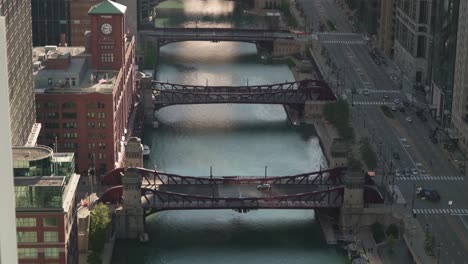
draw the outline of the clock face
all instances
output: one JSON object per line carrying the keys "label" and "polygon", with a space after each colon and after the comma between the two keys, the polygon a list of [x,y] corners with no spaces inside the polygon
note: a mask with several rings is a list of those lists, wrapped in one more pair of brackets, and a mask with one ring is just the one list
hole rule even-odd
{"label": "clock face", "polygon": [[102,33],[107,35],[111,33],[112,32],[112,28],[111,24],[107,23],[105,23],[101,25],[101,29]]}

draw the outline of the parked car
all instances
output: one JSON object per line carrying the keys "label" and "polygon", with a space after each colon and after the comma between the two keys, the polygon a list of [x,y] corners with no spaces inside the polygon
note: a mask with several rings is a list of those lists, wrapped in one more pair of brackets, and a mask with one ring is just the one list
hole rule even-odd
{"label": "parked car", "polygon": [[406,119],[405,119],[408,123],[412,123],[413,121],[412,117],[406,117]]}
{"label": "parked car", "polygon": [[433,202],[437,202],[441,199],[440,195],[435,189],[429,188],[418,187],[416,191],[416,196],[422,198],[422,199],[426,199]]}
{"label": "parked car", "polygon": [[413,176],[418,176],[419,175],[419,171],[417,169],[413,168],[412,170],[411,168],[411,172]]}
{"label": "parked car", "polygon": [[394,105],[392,106],[391,107],[392,112],[393,111],[397,111],[397,107]]}
{"label": "parked car", "polygon": [[369,96],[370,95],[370,91],[367,89],[365,89],[363,93],[365,96]]}
{"label": "parked car", "polygon": [[390,98],[389,95],[385,94],[383,95],[383,99],[385,99],[385,100]]}
{"label": "parked car", "polygon": [[395,100],[394,98],[394,103],[397,104],[401,103],[400,102],[400,100],[396,98]]}

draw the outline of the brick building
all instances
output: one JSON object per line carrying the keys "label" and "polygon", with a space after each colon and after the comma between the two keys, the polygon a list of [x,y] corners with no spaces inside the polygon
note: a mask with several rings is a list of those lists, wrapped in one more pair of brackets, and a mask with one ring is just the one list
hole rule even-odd
{"label": "brick building", "polygon": [[78,263],[76,205],[75,200],[76,190],[81,176],[74,174],[74,153],[54,153],[52,149],[45,146],[36,146],[34,147],[13,147],[13,162],[17,239],[19,264],[25,263],[46,263],[69,264]]}
{"label": "brick building", "polygon": [[89,9],[93,6],[101,2],[101,0],[70,0],[70,23],[71,41],[71,45],[76,46],[85,46],[85,32],[91,28],[91,22],[90,17],[88,14]]}
{"label": "brick building", "polygon": [[86,47],[56,47],[34,48],[39,61],[34,63],[37,121],[44,125],[38,140],[41,144],[52,146],[56,143],[59,151],[72,151],[76,153],[76,163],[77,172],[83,173],[95,167],[98,175],[115,168],[122,159],[123,139],[127,131],[127,125],[130,111],[136,96],[135,75],[135,37],[125,34],[125,15],[126,7],[112,1],[107,0],[91,8],[88,13],[91,21],[91,32],[86,35]]}

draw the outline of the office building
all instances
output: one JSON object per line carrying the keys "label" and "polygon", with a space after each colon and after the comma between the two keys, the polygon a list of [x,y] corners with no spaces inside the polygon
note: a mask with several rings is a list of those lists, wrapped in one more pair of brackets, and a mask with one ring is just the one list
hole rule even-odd
{"label": "office building", "polygon": [[[449,127],[451,123],[452,102],[454,97],[454,85],[455,63],[458,48],[457,40],[457,36],[459,21],[459,10],[460,0],[445,0],[443,1],[436,1],[434,6],[433,39],[432,74],[431,91],[432,89],[432,104],[433,114],[443,127]],[[466,23],[462,19],[461,24]]]}
{"label": "office building", "polygon": [[26,144],[35,123],[34,95],[31,62],[32,64],[31,53],[32,34],[31,25],[31,0],[0,0],[0,15],[5,17],[6,27],[8,77],[11,133],[12,141],[12,146],[20,146]]}
{"label": "office building", "polygon": [[[458,14],[457,27],[456,48],[452,55],[454,60],[453,67],[453,72],[448,76],[444,76],[446,83],[450,85],[450,77],[453,77],[453,92],[451,112],[444,117],[444,112],[442,112],[442,117],[451,120],[451,128],[453,128],[453,137],[458,139],[458,144],[465,153],[468,149],[468,22],[468,1],[460,1],[457,3],[453,2],[453,6],[458,6],[459,9]],[[434,87],[440,87],[436,85],[436,80],[441,81],[442,76],[437,75],[438,79],[434,79]],[[454,38],[452,35],[452,41]]]}
{"label": "office building", "polygon": [[70,44],[70,0],[31,0],[32,26],[32,30],[33,46],[57,45],[61,44],[64,45],[65,43]]}
{"label": "office building", "polygon": [[431,30],[431,22],[432,0],[413,0],[409,1],[397,1],[395,27],[394,58],[395,62],[406,76],[415,84],[424,84],[429,83],[430,77],[430,67],[431,43],[432,39]]}
{"label": "office building", "polygon": [[384,54],[390,57],[393,57],[393,50],[395,35],[395,27],[396,5],[396,0],[387,0],[381,2],[380,11],[380,16],[378,28],[378,46],[380,50],[384,52]]}
{"label": "office building", "polygon": [[19,263],[47,263],[70,264],[78,263],[77,237],[77,220],[75,196],[80,176],[74,173],[74,153],[54,153],[52,149],[45,146],[36,146],[34,147],[13,147],[14,191],[16,213],[16,226]]}
{"label": "office building", "polygon": [[120,165],[123,159],[123,145],[127,131],[127,125],[130,112],[136,97],[135,74],[135,37],[125,34],[125,18],[126,6],[108,0],[92,7],[89,11],[91,30],[87,35],[86,47],[51,47],[35,48],[34,52],[38,55],[39,60],[34,63],[37,121],[44,124],[39,139],[40,143],[53,147],[55,143],[60,151],[68,152],[72,151],[76,153],[76,170],[82,174],[95,169],[98,176]]}
{"label": "office building", "polygon": [[90,30],[91,25],[91,21],[88,12],[91,7],[101,2],[103,0],[70,0],[70,17],[71,39],[71,46],[85,46],[85,32]]}
{"label": "office building", "polygon": [[0,122],[4,124],[0,130],[0,145],[3,149],[0,153],[0,165],[2,169],[2,174],[0,178],[0,206],[3,215],[0,219],[0,263],[10,263],[14,264],[18,262],[17,257],[16,235],[15,228],[15,208],[13,176],[13,168],[11,146],[10,115],[8,91],[9,93],[8,84],[7,49],[6,17],[0,15],[0,101]]}

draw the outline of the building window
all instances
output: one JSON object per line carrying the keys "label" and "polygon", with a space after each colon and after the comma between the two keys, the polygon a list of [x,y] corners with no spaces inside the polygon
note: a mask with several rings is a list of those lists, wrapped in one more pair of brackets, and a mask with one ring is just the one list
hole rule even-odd
{"label": "building window", "polygon": [[43,220],[43,225],[46,227],[56,227],[58,226],[58,222],[57,218],[53,217],[45,217]]}
{"label": "building window", "polygon": [[76,104],[73,102],[66,102],[62,104],[62,108],[66,109],[75,108],[76,108]]}
{"label": "building window", "polygon": [[78,118],[77,117],[77,113],[75,112],[63,112],[62,115],[63,118],[74,119]]}
{"label": "building window", "polygon": [[67,122],[63,123],[63,128],[69,129],[72,128],[77,128],[77,123],[75,122]]}
{"label": "building window", "polygon": [[102,122],[98,122],[98,128],[105,128],[106,126],[105,122],[100,123]]}
{"label": "building window", "polygon": [[101,62],[108,63],[110,63],[114,61],[113,54],[114,53],[102,53],[101,56]]}
{"label": "building window", "polygon": [[97,118],[100,119],[104,119],[105,117],[105,113],[104,112],[100,113],[102,112],[99,112]]}
{"label": "building window", "polygon": [[44,234],[44,242],[58,242],[58,232],[56,231],[45,231]]}
{"label": "building window", "polygon": [[87,125],[88,128],[94,128],[95,127],[95,123],[93,122],[88,122]]}
{"label": "building window", "polygon": [[99,133],[98,135],[98,139],[100,139],[101,140],[106,138],[106,135],[103,133]]}
{"label": "building window", "polygon": [[58,258],[59,256],[59,249],[57,248],[45,248],[44,251],[45,258]]}
{"label": "building window", "polygon": [[37,232],[26,232],[18,231],[17,234],[17,242],[19,243],[36,242],[37,242]]}
{"label": "building window", "polygon": [[18,258],[21,259],[37,259],[38,255],[37,249],[35,248],[18,248]]}
{"label": "building window", "polygon": [[16,226],[19,227],[35,227],[36,225],[36,218],[17,218],[16,221]]}
{"label": "building window", "polygon": [[77,139],[78,137],[78,133],[71,132],[69,133],[64,133],[64,139]]}
{"label": "building window", "polygon": [[87,104],[87,108],[90,109],[96,108],[96,104],[92,102],[88,103]]}
{"label": "building window", "polygon": [[101,108],[101,109],[105,107],[105,104],[100,102],[97,103],[97,108]]}
{"label": "building window", "polygon": [[106,148],[106,144],[104,143],[99,143],[98,145],[100,150],[105,150]]}
{"label": "building window", "polygon": [[76,86],[76,78],[71,78],[72,82],[72,86]]}
{"label": "building window", "polygon": [[45,108],[50,108],[48,109],[53,108],[57,108],[57,104],[54,102],[46,102],[44,105]]}
{"label": "building window", "polygon": [[[63,145],[63,148],[66,149],[75,149],[75,151],[78,147],[78,143],[69,142],[65,142]],[[75,156],[76,158],[76,155]]]}
{"label": "building window", "polygon": [[55,129],[59,128],[59,123],[45,123],[45,128],[48,129]]}
{"label": "building window", "polygon": [[87,118],[89,119],[93,118],[91,119],[94,119],[94,112],[88,112],[87,114]]}
{"label": "building window", "polygon": [[48,112],[47,114],[46,112],[46,117],[49,119],[55,119],[59,118],[59,113],[57,112]]}

